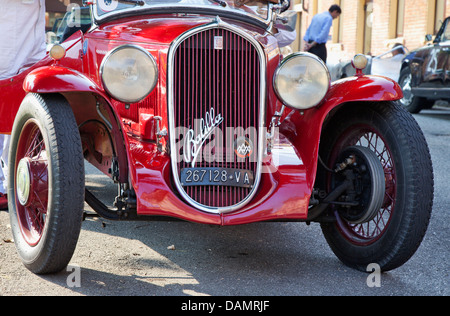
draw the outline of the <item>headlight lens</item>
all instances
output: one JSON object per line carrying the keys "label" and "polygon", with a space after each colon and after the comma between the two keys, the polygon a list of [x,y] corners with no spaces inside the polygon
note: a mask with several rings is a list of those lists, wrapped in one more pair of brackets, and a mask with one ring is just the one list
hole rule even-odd
{"label": "headlight lens", "polygon": [[362,70],[367,66],[368,62],[368,60],[366,56],[362,54],[358,54],[354,56],[352,60],[352,64],[355,69]]}
{"label": "headlight lens", "polygon": [[147,97],[156,85],[158,77],[158,72],[156,62],[152,55],[141,47],[130,45],[124,45],[116,48],[109,53],[104,59],[101,66],[101,77],[106,91],[114,98],[125,103],[135,103],[140,101]]}
{"label": "headlight lens", "polygon": [[288,56],[282,61],[277,70],[274,79],[274,88],[279,98],[287,105],[296,109],[307,109],[315,106],[321,102],[329,88],[330,82],[330,78],[328,70],[325,64],[317,57],[311,53],[300,52]]}
{"label": "headlight lens", "polygon": [[50,57],[55,60],[57,61],[60,60],[65,57],[66,53],[66,51],[64,47],[58,44],[54,44],[56,45],[53,45],[49,52]]}

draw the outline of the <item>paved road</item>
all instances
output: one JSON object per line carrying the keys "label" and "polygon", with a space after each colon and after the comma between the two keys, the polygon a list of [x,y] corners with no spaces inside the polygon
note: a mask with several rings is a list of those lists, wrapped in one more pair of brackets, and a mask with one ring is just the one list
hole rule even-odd
{"label": "paved road", "polygon": [[[341,264],[328,247],[317,224],[289,223],[264,223],[222,228],[182,222],[110,222],[99,219],[89,219],[84,222],[79,242],[69,271],[49,276],[36,276],[24,268],[17,257],[8,226],[9,221],[7,212],[0,212],[0,295],[213,295],[258,295],[450,295],[450,231],[449,226],[450,184],[450,109],[434,109],[414,115],[423,129],[430,146],[435,172],[435,201],[429,229],[419,250],[405,265],[393,271],[381,275],[379,287],[367,287],[368,274],[352,270]],[[90,185],[102,186],[102,178],[89,170]]]}

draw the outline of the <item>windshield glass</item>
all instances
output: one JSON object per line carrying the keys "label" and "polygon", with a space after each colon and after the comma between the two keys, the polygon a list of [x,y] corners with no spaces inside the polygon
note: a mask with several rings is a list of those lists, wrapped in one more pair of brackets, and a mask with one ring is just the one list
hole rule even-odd
{"label": "windshield glass", "polygon": [[253,17],[264,20],[268,20],[268,4],[267,0],[96,0],[96,14],[99,19],[107,15],[118,13],[124,11],[145,9],[154,8],[174,8],[193,7],[209,8],[219,10],[230,10]]}

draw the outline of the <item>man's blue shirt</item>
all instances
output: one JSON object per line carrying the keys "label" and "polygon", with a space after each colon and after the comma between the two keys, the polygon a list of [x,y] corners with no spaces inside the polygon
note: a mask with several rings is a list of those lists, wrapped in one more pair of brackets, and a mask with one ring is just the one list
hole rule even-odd
{"label": "man's blue shirt", "polygon": [[329,11],[324,12],[314,16],[309,27],[308,28],[303,39],[307,42],[314,41],[319,44],[326,43],[328,39],[329,32],[332,24],[333,19]]}

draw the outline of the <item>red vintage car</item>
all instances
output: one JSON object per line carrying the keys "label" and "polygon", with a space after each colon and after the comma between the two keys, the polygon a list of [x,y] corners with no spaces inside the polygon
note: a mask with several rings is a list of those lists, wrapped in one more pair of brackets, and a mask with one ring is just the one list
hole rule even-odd
{"label": "red vintage car", "polygon": [[[0,81],[0,133],[11,134],[8,196],[12,230],[20,258],[29,270],[39,274],[57,272],[67,265],[74,251],[81,228],[85,201],[101,216],[111,220],[182,220],[213,225],[234,225],[265,221],[319,222],[330,247],[346,265],[365,271],[368,264],[377,262],[384,271],[401,266],[415,253],[425,233],[431,213],[433,196],[433,173],[428,146],[416,121],[396,102],[404,96],[398,84],[388,78],[363,75],[366,58],[358,54],[353,61],[357,75],[330,83],[329,73],[323,62],[310,53],[295,53],[283,58],[277,40],[278,32],[289,31],[294,14],[281,14],[286,5],[257,0],[245,3],[226,0],[86,0],[87,7],[73,12],[83,23],[69,23],[57,36],[61,43],[53,47],[46,58],[15,77]],[[118,185],[118,195],[110,197],[114,207],[108,207],[85,188],[84,159],[95,166]]]}

